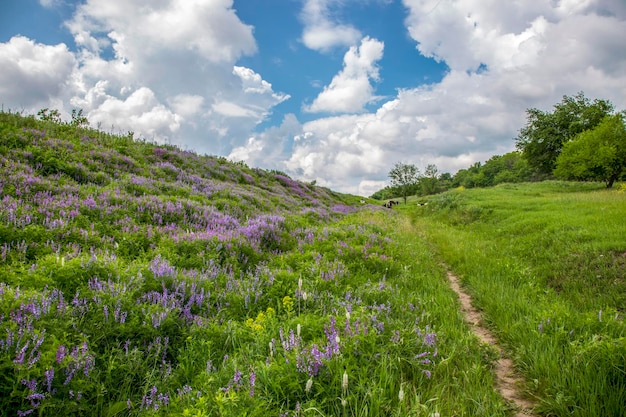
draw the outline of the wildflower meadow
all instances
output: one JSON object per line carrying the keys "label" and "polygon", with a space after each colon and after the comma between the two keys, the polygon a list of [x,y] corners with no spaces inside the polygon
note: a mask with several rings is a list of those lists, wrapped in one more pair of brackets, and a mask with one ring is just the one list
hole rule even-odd
{"label": "wildflower meadow", "polygon": [[0,416],[276,416],[426,416],[513,416],[517,410],[499,393],[493,366],[501,351],[479,341],[466,322],[446,276],[450,269],[457,273],[502,344],[525,383],[519,391],[535,402],[537,415],[620,416],[625,408],[624,260],[623,191],[599,193],[593,184],[569,192],[562,183],[541,186],[513,186],[486,191],[455,190],[388,209],[378,201],[337,193],[317,185],[293,180],[283,172],[264,170],[135,138],[133,133],[113,134],[89,128],[81,117],[65,123],[45,109],[38,117],[0,111]]}
{"label": "wildflower meadow", "polygon": [[[436,331],[441,322],[429,310],[435,295],[428,295],[427,281],[444,282],[427,269],[433,264],[425,250],[419,258],[388,230],[399,221],[378,205],[361,204],[358,198],[292,180],[283,173],[252,169],[240,164],[134,139],[131,135],[113,135],[74,124],[5,112],[0,115],[0,407],[3,415],[68,415],[121,416],[154,415],[212,416],[388,415],[427,414],[462,406],[462,402],[435,398],[436,364],[442,361],[441,340],[450,337]],[[488,385],[485,390],[499,411],[507,408]],[[459,332],[463,325],[454,313]]]}

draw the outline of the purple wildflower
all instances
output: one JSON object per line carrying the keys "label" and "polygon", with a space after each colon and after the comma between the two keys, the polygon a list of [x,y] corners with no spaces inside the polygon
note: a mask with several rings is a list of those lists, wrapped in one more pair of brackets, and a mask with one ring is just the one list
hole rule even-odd
{"label": "purple wildflower", "polygon": [[23,379],[22,378],[21,383],[24,385],[31,391],[35,392],[37,388],[37,383],[36,379],[29,380]]}
{"label": "purple wildflower", "polygon": [[64,346],[60,344],[57,350],[57,355],[56,357],[57,363],[61,363],[67,354],[67,348]]}
{"label": "purple wildflower", "polygon": [[28,347],[30,342],[27,342],[18,352],[13,362],[16,364],[21,365],[22,365],[24,361],[25,353]]}
{"label": "purple wildflower", "polygon": [[54,368],[47,369],[44,373],[46,380],[47,391],[50,393],[52,392],[52,384],[54,376]]}

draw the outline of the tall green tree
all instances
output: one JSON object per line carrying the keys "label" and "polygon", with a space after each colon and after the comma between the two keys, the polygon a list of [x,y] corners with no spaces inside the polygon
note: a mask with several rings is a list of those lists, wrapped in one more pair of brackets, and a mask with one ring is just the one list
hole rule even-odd
{"label": "tall green tree", "polygon": [[522,156],[519,152],[510,152],[503,155],[496,155],[485,162],[480,171],[484,176],[484,184],[479,186],[492,186],[506,182],[510,183],[517,182],[527,181],[531,179],[527,161]]}
{"label": "tall green tree", "polygon": [[471,188],[481,186],[480,181],[479,175],[482,166],[480,162],[476,162],[468,168],[459,170],[453,177],[452,186],[457,187],[462,186],[466,188]]}
{"label": "tall green tree", "polygon": [[557,159],[554,174],[559,178],[573,180],[593,180],[605,182],[607,188],[611,188],[616,181],[626,174],[626,128],[622,114],[605,117],[601,123],[593,129],[582,132],[573,140],[565,144],[561,153]]}
{"label": "tall green tree", "polygon": [[418,168],[412,164],[406,164],[397,162],[388,174],[392,186],[397,188],[400,192],[406,205],[407,198],[411,191],[419,181],[420,173]]}
{"label": "tall green tree", "polygon": [[581,133],[594,128],[608,115],[612,114],[614,107],[609,101],[597,99],[592,101],[584,96],[584,92],[579,92],[575,97],[564,96],[562,102],[555,105],[553,112],[545,112],[535,108],[527,109],[527,124],[520,131],[516,139],[516,148],[521,151],[531,167],[539,173],[545,176],[551,175],[555,167],[556,160],[565,144]]}
{"label": "tall green tree", "polygon": [[439,174],[438,169],[435,164],[429,164],[426,168],[423,176],[419,180],[422,195],[427,195],[436,194],[438,191],[439,182],[438,175]]}

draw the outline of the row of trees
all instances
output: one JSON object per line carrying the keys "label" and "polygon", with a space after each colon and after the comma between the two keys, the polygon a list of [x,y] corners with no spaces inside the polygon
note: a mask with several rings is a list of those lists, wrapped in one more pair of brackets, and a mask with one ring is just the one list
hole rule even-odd
{"label": "row of trees", "polygon": [[406,201],[406,197],[412,195],[429,195],[460,186],[468,188],[477,187],[486,187],[506,182],[540,181],[553,178],[582,181],[603,181],[609,189],[617,181],[626,179],[626,111],[616,112],[611,101],[596,99],[591,101],[581,92],[572,97],[566,96],[549,112],[533,108],[527,110],[527,122],[515,139],[517,151],[494,156],[483,164],[478,162],[466,169],[459,170],[454,176],[448,173],[440,173],[435,165],[427,165],[423,175],[414,164],[397,163],[389,173],[391,185],[373,194],[371,198],[384,199],[401,196]]}
{"label": "row of trees", "polygon": [[520,150],[534,172],[546,178],[553,177],[567,180],[604,181],[608,189],[626,174],[626,127],[624,123],[625,111],[616,112],[612,103],[606,100],[590,100],[581,92],[573,97],[564,96],[562,102],[555,105],[553,112],[545,112],[534,108],[527,110],[527,125],[520,130],[515,146]]}
{"label": "row of trees", "polygon": [[440,173],[435,164],[429,164],[422,174],[418,167],[412,164],[396,163],[389,173],[391,185],[380,190],[373,194],[371,198],[382,200],[401,196],[406,204],[407,197],[413,195],[428,195],[437,193],[449,188],[453,177],[448,173]]}

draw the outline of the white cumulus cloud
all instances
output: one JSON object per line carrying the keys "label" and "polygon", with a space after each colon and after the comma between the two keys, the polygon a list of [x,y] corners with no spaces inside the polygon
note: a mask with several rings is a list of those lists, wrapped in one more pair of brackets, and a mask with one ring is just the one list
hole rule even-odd
{"label": "white cumulus cloud", "polygon": [[70,83],[77,64],[73,54],[67,48],[63,43],[54,46],[41,44],[22,36],[15,36],[5,43],[0,43],[0,93],[0,97],[8,103],[13,103],[26,109],[39,109],[48,106],[51,101],[67,93],[67,90],[72,88]]}
{"label": "white cumulus cloud", "polygon": [[[312,101],[299,103],[307,115],[285,115],[280,125],[267,127],[263,124],[279,104],[290,98],[291,91],[279,92],[253,64],[243,65],[242,58],[259,52],[252,27],[238,19],[233,0],[85,0],[66,24],[79,48],[71,52],[66,45],[45,45],[18,35],[0,45],[0,96],[4,104],[34,113],[44,107],[60,108],[67,117],[73,107],[81,107],[91,122],[159,141],[167,141],[201,153],[224,155],[260,167],[285,171],[294,177],[346,192],[369,195],[386,184],[388,170],[398,161],[413,163],[422,168],[434,162],[442,172],[452,172],[514,149],[514,138],[525,122],[525,109],[536,107],[547,111],[564,96],[584,92],[587,97],[611,100],[619,110],[626,108],[626,51],[622,42],[626,31],[626,2],[619,0],[502,1],[498,0],[401,0],[406,10],[405,30],[417,53],[445,63],[448,69],[441,79],[426,85],[395,85],[397,94],[383,98],[375,96],[375,88],[386,65],[403,65],[403,61],[391,63],[392,40],[379,36],[360,31],[346,10],[358,0],[303,0],[301,41],[328,62],[343,52],[343,64]],[[315,73],[302,75],[301,79],[319,79],[321,75]],[[40,0],[42,5],[55,6],[58,0]],[[279,57],[283,65],[289,65],[289,55]]]}
{"label": "white cumulus cloud", "polygon": [[[132,130],[139,137],[180,144],[201,153],[223,154],[246,141],[254,127],[270,114],[274,106],[287,99],[288,95],[272,91],[272,85],[251,69],[236,64],[240,57],[258,52],[252,27],[242,22],[233,8],[233,0],[163,0],[151,2],[140,0],[88,0],[77,6],[73,15],[65,24],[74,38],[78,50],[70,52],[66,45],[48,46],[19,36],[0,44],[0,93],[5,101],[21,105],[25,111],[34,112],[43,107],[56,107],[68,116],[72,108],[81,107],[92,124],[123,131]],[[52,6],[54,2],[46,1],[43,6]]]}
{"label": "white cumulus cloud", "polygon": [[[509,2],[474,0],[429,1],[419,0],[403,0],[409,14],[406,20],[407,30],[421,53],[446,63],[450,69],[440,82],[424,86],[401,88],[395,98],[384,103],[375,112],[321,118],[304,124],[295,141],[291,158],[284,163],[289,173],[306,180],[318,179],[318,183],[344,191],[365,195],[386,182],[389,169],[398,161],[416,164],[423,169],[428,164],[435,163],[440,171],[453,173],[492,156],[514,150],[514,139],[525,122],[525,109],[536,107],[548,110],[564,96],[584,91],[587,97],[609,99],[620,109],[626,108],[626,52],[621,41],[626,30],[626,5],[618,1],[573,0],[558,2]],[[324,103],[321,98],[341,89],[334,89],[344,75],[340,72],[313,104]],[[329,100],[324,110],[331,110],[333,101]]]}
{"label": "white cumulus cloud", "polygon": [[362,37],[360,31],[348,24],[342,23],[333,18],[331,11],[331,7],[341,2],[337,0],[305,0],[303,9],[300,16],[304,26],[302,37],[302,41],[308,48],[319,51],[324,52],[328,51],[337,46],[346,46],[353,45],[356,41]]}
{"label": "white cumulus cloud", "polygon": [[310,112],[358,112],[363,110],[365,105],[373,100],[373,88],[371,81],[379,80],[379,71],[376,63],[382,58],[384,46],[383,42],[367,37],[361,40],[360,47],[353,46],[346,53],[344,57],[344,67],[323,90],[306,110]]}

